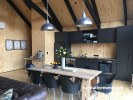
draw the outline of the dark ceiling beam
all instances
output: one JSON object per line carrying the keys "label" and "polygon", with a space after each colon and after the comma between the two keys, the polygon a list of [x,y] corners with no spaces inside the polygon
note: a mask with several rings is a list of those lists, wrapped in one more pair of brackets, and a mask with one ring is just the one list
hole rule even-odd
{"label": "dark ceiling beam", "polygon": [[95,15],[97,16],[100,23],[101,23],[98,11],[96,4],[96,1],[95,0],[91,0],[94,11]]}
{"label": "dark ceiling beam", "polygon": [[124,18],[125,26],[127,26],[127,1],[125,0],[123,0],[123,4],[124,12]]}
{"label": "dark ceiling beam", "polygon": [[[34,2],[27,0],[25,0],[26,4],[32,8],[37,12],[46,20],[47,18],[47,14],[38,7]],[[56,24],[48,15],[48,18],[51,24],[55,25],[54,26],[57,30],[62,31],[62,27],[58,26],[58,24]]]}
{"label": "dark ceiling beam", "polygon": [[[54,21],[58,26],[62,28],[62,26],[55,14],[51,8],[49,4],[48,5],[48,12],[50,15],[52,19],[53,21],[54,19]],[[47,0],[42,0],[43,3],[45,8],[46,8],[47,11]]]}
{"label": "dark ceiling beam", "polygon": [[93,9],[90,4],[88,0],[84,0],[85,4],[87,8],[94,20],[98,28],[100,29],[100,21],[99,21],[97,16],[95,14]]}
{"label": "dark ceiling beam", "polygon": [[27,7],[31,10],[31,7],[27,5],[28,4],[24,1],[26,0],[23,0]]}
{"label": "dark ceiling beam", "polygon": [[31,29],[31,24],[30,23],[22,13],[16,6],[12,1],[13,0],[7,0],[7,1],[11,6],[17,13],[23,20]]}
{"label": "dark ceiling beam", "polygon": [[[64,0],[67,7],[70,13],[72,18],[73,18],[73,20],[75,23],[76,24],[77,19],[71,6],[69,0]],[[79,30],[78,26],[77,29]]]}

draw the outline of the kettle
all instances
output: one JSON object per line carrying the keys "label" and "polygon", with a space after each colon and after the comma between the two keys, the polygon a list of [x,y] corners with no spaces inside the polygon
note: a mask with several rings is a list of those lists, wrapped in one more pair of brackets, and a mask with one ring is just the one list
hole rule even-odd
{"label": "kettle", "polygon": [[43,58],[43,52],[39,50],[37,53],[36,57],[39,59]]}

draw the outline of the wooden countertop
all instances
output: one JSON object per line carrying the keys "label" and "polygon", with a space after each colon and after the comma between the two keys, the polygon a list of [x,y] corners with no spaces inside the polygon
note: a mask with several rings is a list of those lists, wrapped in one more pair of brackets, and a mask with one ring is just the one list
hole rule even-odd
{"label": "wooden countertop", "polygon": [[30,68],[28,68],[28,70],[39,71],[43,73],[44,72],[56,74],[68,76],[79,77],[77,78],[87,79],[91,80],[97,76],[102,72],[100,71],[92,70],[88,69],[76,68],[74,68],[78,70],[75,72],[64,71],[60,69],[54,69],[50,66],[52,65],[44,65],[42,66]]}

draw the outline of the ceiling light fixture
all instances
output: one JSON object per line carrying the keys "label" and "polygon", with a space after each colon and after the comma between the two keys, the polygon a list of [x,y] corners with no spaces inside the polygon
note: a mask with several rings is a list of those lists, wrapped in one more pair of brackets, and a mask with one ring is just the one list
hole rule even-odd
{"label": "ceiling light fixture", "polygon": [[76,22],[76,26],[79,27],[86,27],[92,25],[93,23],[90,18],[86,17],[85,10],[85,0],[83,0],[83,13],[81,18],[77,20],[79,21]]}
{"label": "ceiling light fixture", "polygon": [[41,30],[44,31],[51,31],[55,30],[54,26],[50,23],[49,24],[48,15],[48,0],[47,1],[47,16],[46,23],[42,25]]}

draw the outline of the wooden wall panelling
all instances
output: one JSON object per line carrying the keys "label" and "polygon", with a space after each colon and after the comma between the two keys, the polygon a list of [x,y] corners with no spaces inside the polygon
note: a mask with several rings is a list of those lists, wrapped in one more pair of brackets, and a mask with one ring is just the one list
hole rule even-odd
{"label": "wooden wall panelling", "polygon": [[[6,0],[0,0],[0,21],[5,22],[5,29],[0,29],[0,73],[3,72],[14,70],[18,69],[23,68],[25,67],[24,63],[23,58],[28,57],[30,56],[31,46],[31,33],[30,29],[25,23],[13,9],[8,3]],[[27,50],[16,50],[6,51],[5,45],[5,41],[6,39],[19,40],[27,40]]]}
{"label": "wooden wall panelling", "polygon": [[31,11],[30,10],[26,5],[23,0],[12,0],[13,2],[17,7],[23,14],[28,20],[30,23],[31,21]]}
{"label": "wooden wall panelling", "polygon": [[83,54],[87,53],[87,57],[95,57],[92,55],[99,55],[99,57],[114,58],[116,58],[116,44],[114,43],[99,43],[93,44],[89,43],[91,44],[87,43],[88,44],[83,43],[81,44],[71,44],[71,51],[74,52],[74,56],[78,56],[82,49],[83,53]]}
{"label": "wooden wall panelling", "polygon": [[128,20],[133,20],[133,1],[131,0],[126,0],[127,2],[127,14]]}
{"label": "wooden wall panelling", "polygon": [[124,20],[124,13],[123,8],[124,10],[123,5],[123,0],[96,0],[96,3],[98,10],[101,21],[102,22],[106,23],[107,22],[111,22]]}
{"label": "wooden wall panelling", "polygon": [[101,28],[111,28],[115,27],[124,26],[124,24],[125,26],[124,21],[117,21],[113,22],[103,23],[101,23]]}

